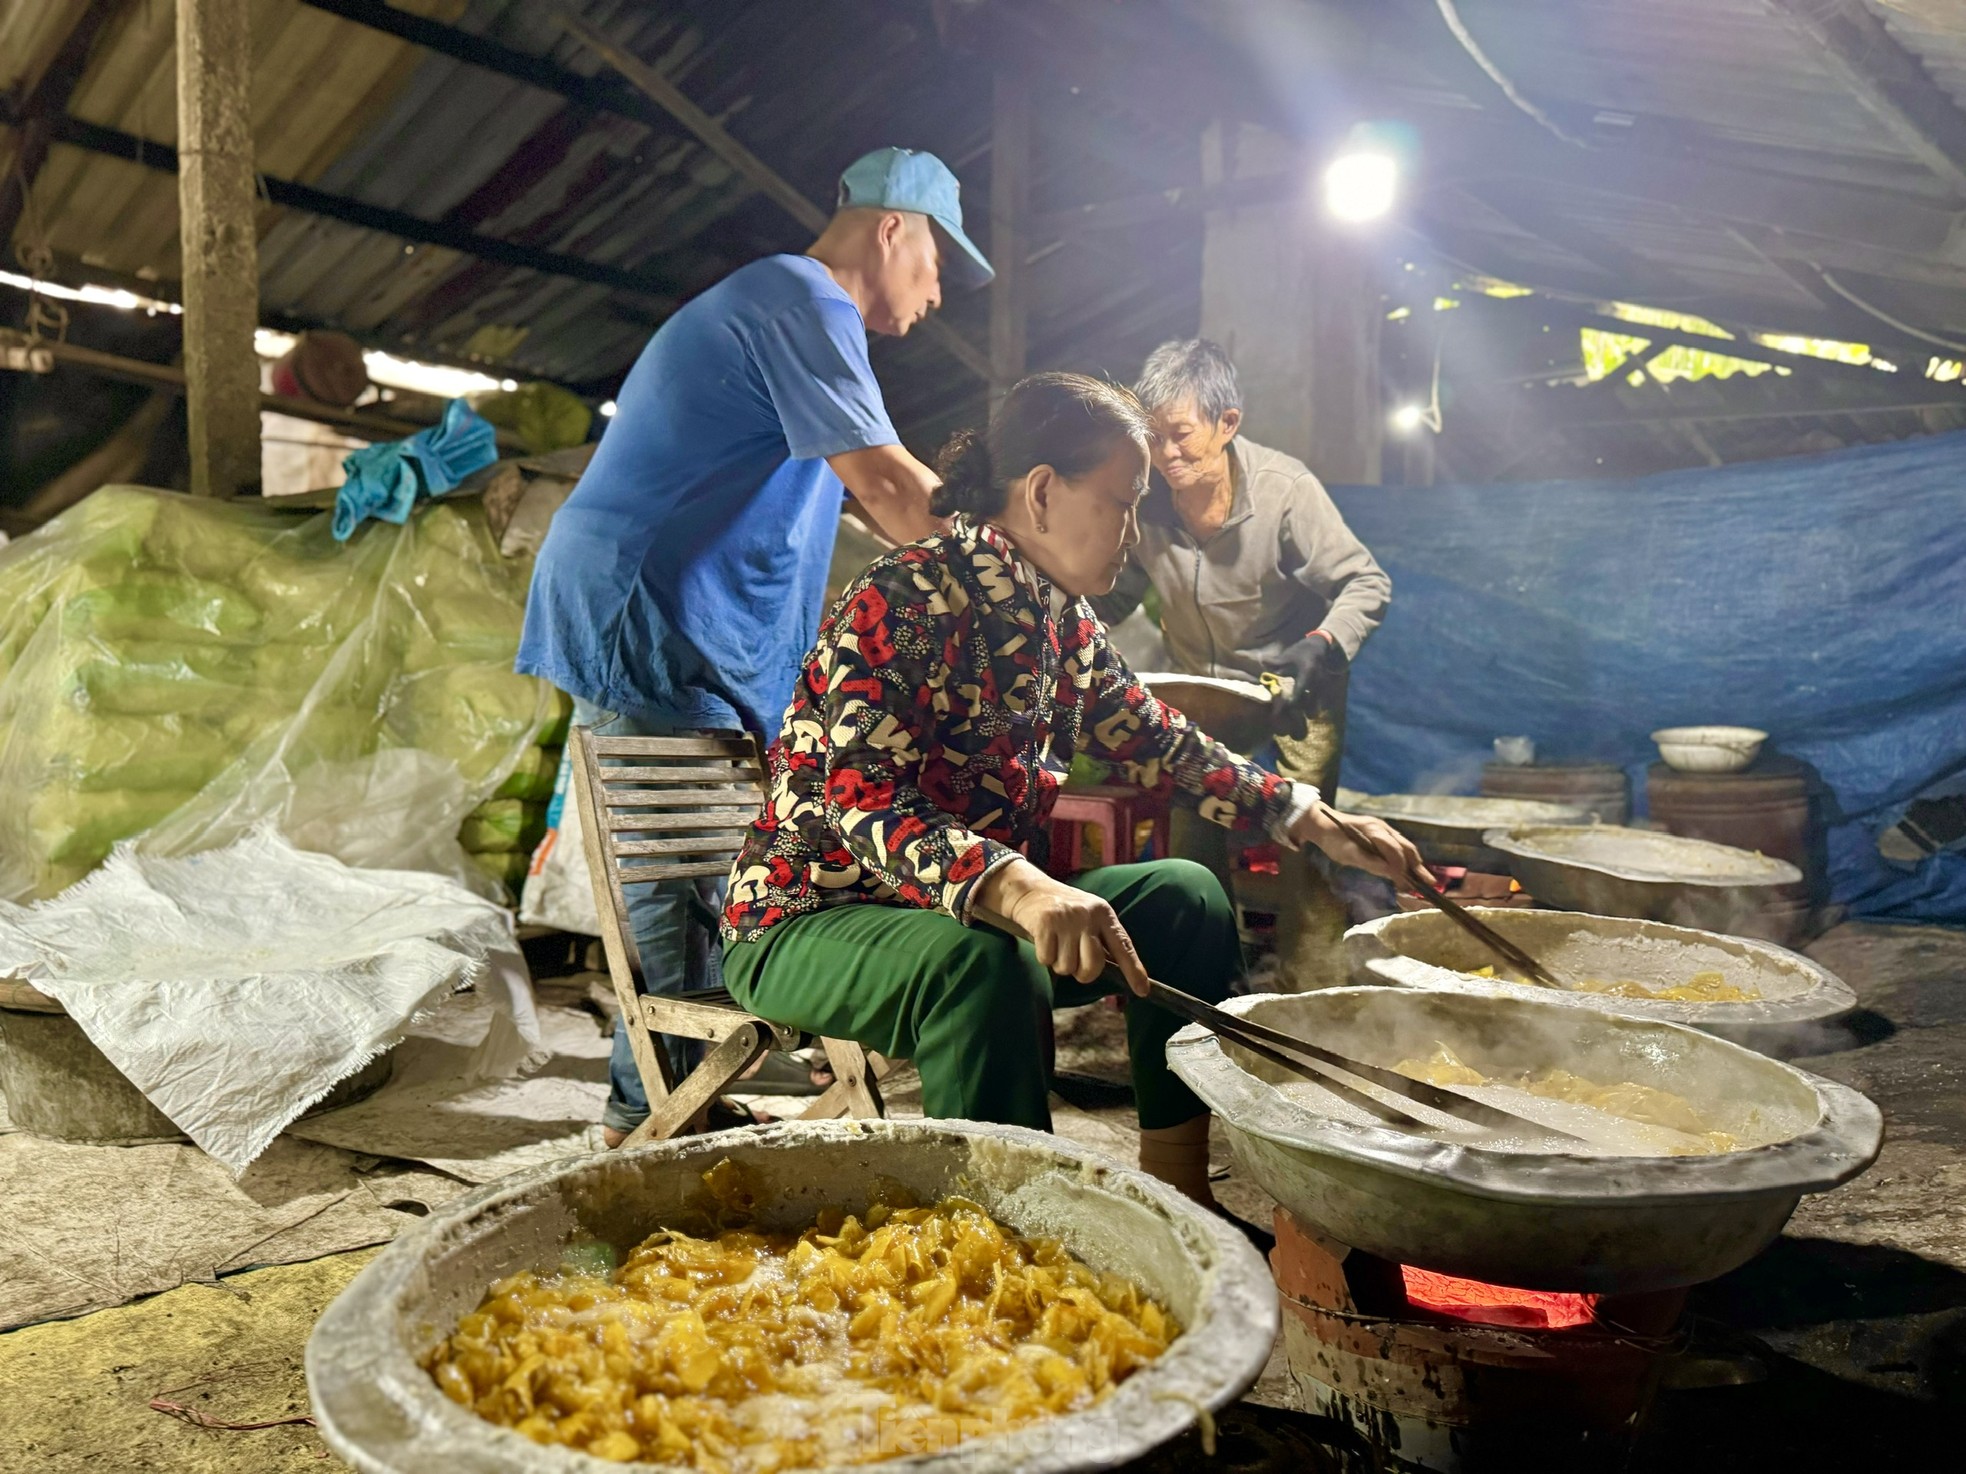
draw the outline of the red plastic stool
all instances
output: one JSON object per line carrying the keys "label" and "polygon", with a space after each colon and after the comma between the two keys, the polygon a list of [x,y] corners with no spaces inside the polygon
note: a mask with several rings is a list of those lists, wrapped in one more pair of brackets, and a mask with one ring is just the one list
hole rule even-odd
{"label": "red plastic stool", "polygon": [[1097,824],[1100,834],[1100,866],[1127,863],[1139,858],[1135,838],[1140,824],[1152,822],[1151,852],[1156,859],[1169,855],[1169,798],[1132,787],[1103,786],[1063,787],[1056,797],[1051,816],[1051,872],[1060,877],[1077,872],[1083,826]]}

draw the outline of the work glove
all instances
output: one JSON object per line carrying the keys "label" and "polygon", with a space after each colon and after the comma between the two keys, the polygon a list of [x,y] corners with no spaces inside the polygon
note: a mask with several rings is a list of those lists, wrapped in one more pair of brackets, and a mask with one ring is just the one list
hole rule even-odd
{"label": "work glove", "polygon": [[1282,653],[1275,662],[1275,673],[1290,678],[1294,684],[1283,708],[1296,715],[1309,716],[1327,705],[1331,694],[1348,669],[1349,658],[1333,636],[1320,629],[1314,631]]}

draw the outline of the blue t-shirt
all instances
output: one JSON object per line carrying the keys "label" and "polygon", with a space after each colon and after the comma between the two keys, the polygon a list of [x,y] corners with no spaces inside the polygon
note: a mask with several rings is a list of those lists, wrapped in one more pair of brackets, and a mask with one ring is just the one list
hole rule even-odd
{"label": "blue t-shirt", "polygon": [[618,394],[618,409],[579,484],[555,517],[536,563],[516,667],[607,709],[655,721],[776,733],[801,660],[814,641],[845,488],[823,458],[856,449],[898,443],[869,363],[860,311],[819,262],[805,256],[776,255],[742,268],[677,311],[651,339]]}

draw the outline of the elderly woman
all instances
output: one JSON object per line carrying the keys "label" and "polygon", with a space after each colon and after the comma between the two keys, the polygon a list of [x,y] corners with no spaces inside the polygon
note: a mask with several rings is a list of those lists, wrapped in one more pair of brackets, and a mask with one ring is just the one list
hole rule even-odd
{"label": "elderly woman", "polygon": [[[1313,788],[1272,775],[1225,749],[1145,691],[1112,648],[1084,598],[1109,591],[1138,538],[1136,508],[1148,482],[1148,418],[1129,392],[1079,375],[1047,372],[1015,385],[985,435],[959,434],[939,457],[938,515],[954,517],[950,531],[892,552],[869,567],[825,620],[769,758],[767,801],[734,865],[724,924],[724,978],[733,995],[760,1016],[915,1061],[927,1114],[1048,1128],[1047,1011],[1094,1001],[1110,962],[1140,994],[1150,973],[1210,1001],[1225,998],[1241,964],[1231,908],[1219,882],[1204,867],[1175,859],[1111,866],[1059,881],[1044,870],[1049,816],[1061,778],[1081,749],[1146,789],[1169,789],[1215,824],[1262,831],[1291,848],[1310,842],[1340,862],[1395,875],[1419,857],[1395,831],[1367,818],[1348,821],[1370,848],[1346,838]],[[1177,1018],[1134,997],[1125,1010],[1145,1169],[1207,1204],[1207,1112],[1163,1059]],[[1009,917],[1033,939],[1023,944],[976,921],[979,910]]]}

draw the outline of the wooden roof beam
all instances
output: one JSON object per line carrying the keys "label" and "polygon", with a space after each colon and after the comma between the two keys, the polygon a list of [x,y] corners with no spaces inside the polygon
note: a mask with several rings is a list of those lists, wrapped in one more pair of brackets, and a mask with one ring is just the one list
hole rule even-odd
{"label": "wooden roof beam", "polygon": [[[592,283],[673,302],[676,284],[636,271],[589,261],[578,257],[510,242],[456,225],[429,221],[400,210],[370,204],[264,174],[258,176],[266,199],[272,204],[390,235],[414,243],[438,246],[502,265]],[[178,159],[174,148],[66,115],[52,122],[52,140],[167,173],[177,173]]]}
{"label": "wooden roof beam", "polygon": [[661,108],[610,76],[586,76],[549,59],[511,48],[482,35],[400,10],[379,0],[299,0],[303,4],[466,63],[517,80],[585,108],[610,112],[648,125],[660,133],[674,134],[674,122]]}
{"label": "wooden roof beam", "polygon": [[[821,231],[831,213],[806,198],[685,95],[676,85],[576,17],[566,16],[568,31],[628,80],[626,86],[610,77],[590,77],[460,28],[415,16],[377,0],[300,0],[304,4],[560,96],[580,106],[614,113],[670,134],[678,124],[808,230]],[[931,319],[923,324],[923,332],[979,377],[989,379],[989,358],[947,323]]]}
{"label": "wooden roof beam", "polygon": [[0,181],[0,256],[10,256],[6,249],[25,209],[32,186],[46,158],[56,120],[62,117],[84,74],[90,54],[105,29],[128,4],[130,0],[90,0],[59,45],[48,67],[9,109],[20,134],[12,159]]}
{"label": "wooden roof beam", "polygon": [[1642,407],[1592,411],[1562,420],[1565,426],[1616,425],[1686,421],[1704,423],[1718,423],[1787,418],[1811,418],[1835,415],[1866,416],[1938,409],[1954,411],[1966,410],[1966,396],[1942,394],[1942,385],[1866,402],[1851,402],[1817,392],[1780,401],[1726,404],[1649,403]]}
{"label": "wooden roof beam", "polygon": [[1567,219],[1535,197],[1524,181],[1495,179],[1476,186],[1461,186],[1460,193],[1502,216],[1529,235],[1572,254],[1601,271],[1610,279],[1612,290],[1640,290],[1664,306],[1712,294],[1676,276],[1667,265],[1628,248],[1607,235]]}
{"label": "wooden roof beam", "polygon": [[[824,230],[833,212],[811,201],[695,103],[671,81],[581,18],[565,13],[561,18],[567,31],[624,76],[638,90],[669,113],[708,149],[801,225],[817,234]],[[922,323],[924,334],[987,384],[992,378],[991,358],[946,322],[931,318]]]}
{"label": "wooden roof beam", "polygon": [[[1555,297],[1588,302],[1604,301],[1604,290],[1598,274],[1527,264],[1507,254],[1501,242],[1421,213],[1409,229],[1414,238],[1442,260],[1466,270],[1522,285]],[[1932,351],[1851,309],[1773,319],[1766,315],[1772,308],[1722,296],[1716,290],[1707,303],[1681,301],[1676,310],[1697,312],[1731,331],[1825,337],[1866,343],[1889,350],[1899,361]],[[1664,300],[1664,283],[1632,283],[1632,297],[1643,305]]]}
{"label": "wooden roof beam", "polygon": [[1966,114],[1861,0],[1766,0],[1791,28],[1810,39],[1830,70],[1894,136],[1961,195],[1966,195]]}

